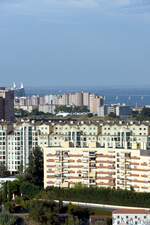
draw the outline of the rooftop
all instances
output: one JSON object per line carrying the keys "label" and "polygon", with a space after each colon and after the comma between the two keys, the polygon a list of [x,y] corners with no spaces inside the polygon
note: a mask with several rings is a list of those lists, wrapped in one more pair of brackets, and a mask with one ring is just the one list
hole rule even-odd
{"label": "rooftop", "polygon": [[146,214],[150,215],[150,210],[146,209],[148,210],[142,209],[116,209],[118,210],[114,210],[113,213],[114,214]]}

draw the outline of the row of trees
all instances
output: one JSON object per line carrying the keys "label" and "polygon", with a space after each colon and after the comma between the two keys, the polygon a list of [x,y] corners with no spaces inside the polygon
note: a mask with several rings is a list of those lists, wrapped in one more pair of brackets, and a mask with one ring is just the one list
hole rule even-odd
{"label": "row of trees", "polygon": [[33,109],[32,112],[29,112],[25,110],[21,109],[15,109],[15,115],[17,118],[28,117],[34,117],[39,116],[43,117],[48,116],[46,117],[50,116],[54,115],[50,113],[45,113],[40,111],[37,109]]}
{"label": "row of trees", "polygon": [[[45,117],[54,116],[54,115],[50,113],[46,113],[42,112],[37,109],[32,110],[32,112],[29,112],[25,110],[21,109],[16,109],[15,111],[15,115],[17,118],[28,117]],[[89,112],[88,108],[85,106],[57,106],[55,110],[55,113],[61,112],[74,113],[85,113]]]}
{"label": "row of trees", "polygon": [[66,200],[71,201],[76,201],[93,203],[104,204],[109,204],[129,206],[144,207],[150,207],[150,193],[140,193],[134,192],[134,190],[131,191],[127,190],[117,190],[109,188],[88,187],[78,186],[74,188],[59,188],[53,187],[49,188],[41,194],[41,198],[50,199]]}
{"label": "row of trees", "polygon": [[39,223],[37,224],[52,225],[59,225],[63,224],[70,225],[88,225],[89,223],[90,215],[90,211],[87,209],[81,208],[77,206],[74,206],[70,204],[69,206],[63,206],[62,202],[61,202],[58,204],[57,204],[53,201],[43,201],[35,200],[37,201],[32,201],[31,207],[30,218],[34,221]]}
{"label": "row of trees", "polygon": [[55,110],[55,113],[63,112],[70,113],[80,113],[89,112],[89,108],[88,110],[87,106],[67,106],[63,105],[65,106],[61,105],[63,106],[57,106]]}

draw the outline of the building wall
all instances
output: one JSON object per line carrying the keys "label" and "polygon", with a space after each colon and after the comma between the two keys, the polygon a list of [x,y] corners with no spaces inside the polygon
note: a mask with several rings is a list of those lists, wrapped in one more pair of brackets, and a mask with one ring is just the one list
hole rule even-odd
{"label": "building wall", "polygon": [[146,212],[142,214],[128,214],[130,213],[122,214],[118,214],[120,213],[116,214],[118,213],[113,214],[113,221],[112,225],[126,225],[130,224],[135,225],[146,225],[150,224],[150,215],[148,211],[146,214]]}
{"label": "building wall", "polygon": [[4,88],[2,89],[0,89],[0,120],[3,120],[9,122],[14,122],[14,91],[8,90]]}
{"label": "building wall", "polygon": [[0,120],[4,119],[4,101],[3,97],[0,97]]}
{"label": "building wall", "polygon": [[27,123],[22,123],[20,124],[14,124],[10,131],[7,125],[3,126],[0,126],[0,163],[4,164],[8,170],[12,173],[16,173],[21,167],[24,169],[28,166],[29,160],[29,156],[32,151],[34,147],[38,146],[38,140],[36,140],[37,132],[35,132],[35,127]]}
{"label": "building wall", "polygon": [[[59,123],[54,125],[53,126],[53,130],[51,135],[50,136],[50,146],[61,146],[62,141],[69,140],[72,144],[74,146],[78,146],[82,147],[94,142],[97,147],[112,148],[118,148],[141,149],[148,149],[150,148],[149,143],[150,145],[149,138],[149,127],[146,125],[142,124],[138,125],[132,124],[124,124],[126,125],[120,124],[112,124],[114,125],[106,124],[89,124],[83,123],[75,124],[67,123],[63,124]],[[78,136],[78,140],[77,142],[77,138]]]}
{"label": "building wall", "polygon": [[44,148],[44,187],[52,186],[69,187],[73,186],[78,183],[81,183],[87,186],[109,187],[119,189],[134,189],[135,191],[148,192],[150,191],[150,157],[149,153],[143,156],[140,150],[118,149],[96,148],[90,145],[85,148],[72,148],[68,142],[64,142],[63,147],[52,147]]}
{"label": "building wall", "polygon": [[[45,169],[45,187],[50,184],[56,186],[72,186],[80,182],[88,186],[110,187],[114,188],[129,189],[134,188],[135,191],[150,192],[150,148],[149,125],[144,123],[143,124],[137,123],[104,123],[88,121],[88,122],[82,121],[78,122],[74,121],[66,122],[61,121],[57,122],[52,122],[44,123],[31,121],[33,122],[21,122],[12,124],[4,123],[0,123],[0,163],[3,163],[11,173],[16,173],[22,164],[24,169],[28,166],[29,160],[29,155],[36,146],[39,146],[44,151]],[[60,174],[59,171],[64,171],[64,174]],[[66,177],[63,176],[66,172]]]}
{"label": "building wall", "polygon": [[54,113],[55,113],[55,110],[52,109],[54,109],[58,106],[62,105],[69,106],[67,105],[74,106],[87,106],[87,107],[90,111],[90,112],[95,114],[102,115],[102,109],[99,108],[104,105],[104,98],[100,96],[94,95],[96,94],[91,94],[87,92],[78,92],[76,93],[71,93],[60,95],[47,95],[42,97],[38,96],[24,97],[16,97],[15,100],[15,108],[20,109],[18,108],[23,109],[27,108],[27,110],[29,106],[36,107],[34,106],[38,107],[39,111]]}

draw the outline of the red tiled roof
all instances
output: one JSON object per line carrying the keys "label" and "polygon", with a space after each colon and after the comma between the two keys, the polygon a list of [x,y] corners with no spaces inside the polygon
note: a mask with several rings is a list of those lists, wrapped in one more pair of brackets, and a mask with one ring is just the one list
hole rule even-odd
{"label": "red tiled roof", "polygon": [[150,214],[150,210],[138,209],[116,209],[118,210],[115,210],[114,209],[113,214]]}

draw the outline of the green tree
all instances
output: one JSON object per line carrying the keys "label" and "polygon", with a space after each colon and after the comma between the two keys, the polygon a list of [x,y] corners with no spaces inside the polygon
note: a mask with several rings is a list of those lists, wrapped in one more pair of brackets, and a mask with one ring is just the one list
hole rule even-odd
{"label": "green tree", "polygon": [[26,181],[25,181],[21,183],[20,188],[20,193],[21,193],[23,197],[30,199],[34,197],[39,193],[40,189],[39,187],[33,184]]}
{"label": "green tree", "polygon": [[21,161],[18,171],[18,173],[20,176],[23,175],[23,169],[24,171],[23,165],[23,161]]}
{"label": "green tree", "polygon": [[3,202],[10,201],[12,200],[13,194],[16,195],[20,195],[20,180],[16,180],[11,182],[10,181],[3,184],[2,193],[2,198]]}
{"label": "green tree", "polygon": [[10,173],[7,169],[5,165],[1,164],[0,165],[0,177],[6,177],[10,176]]}
{"label": "green tree", "polygon": [[150,193],[144,193],[140,192],[138,193],[132,190],[117,190],[109,188],[91,187],[84,187],[64,188],[48,187],[44,192],[44,194],[41,193],[40,198],[45,199],[49,199],[53,200],[57,199],[62,201],[66,200],[71,201],[76,201],[93,203],[104,204],[124,205],[125,206],[146,207],[150,208]]}
{"label": "green tree", "polygon": [[88,110],[87,106],[66,106],[60,105],[62,106],[57,106],[55,110],[55,113],[61,112],[72,113],[80,113],[89,112],[89,108]]}
{"label": "green tree", "polygon": [[16,225],[17,219],[16,217],[9,214],[1,214],[0,217],[0,225]]}
{"label": "green tree", "polygon": [[51,225],[60,225],[58,218],[58,214],[59,210],[57,206],[54,202],[40,201],[33,201],[31,205],[31,207],[30,218],[34,221],[40,223],[38,224]]}
{"label": "green tree", "polygon": [[70,214],[72,215],[74,219],[74,223],[76,224],[76,223],[78,224],[79,222],[79,225],[87,225],[89,223],[90,213],[88,209],[79,207],[79,206],[72,205],[70,204],[68,208],[69,215]]}
{"label": "green tree", "polygon": [[8,187],[7,182],[3,185],[2,194],[2,202],[6,202],[7,201],[8,191]]}
{"label": "green tree", "polygon": [[44,175],[43,168],[43,154],[40,148],[39,147],[35,147],[37,148],[34,148],[32,153],[30,154],[29,161],[29,165],[25,172],[25,176],[24,177],[26,181],[30,182],[35,185],[42,187],[43,187],[43,173]]}

